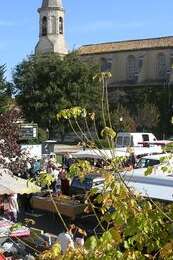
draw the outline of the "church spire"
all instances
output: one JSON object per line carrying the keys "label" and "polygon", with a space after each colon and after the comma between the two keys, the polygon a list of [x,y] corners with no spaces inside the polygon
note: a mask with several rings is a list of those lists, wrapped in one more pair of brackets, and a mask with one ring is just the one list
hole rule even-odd
{"label": "church spire", "polygon": [[62,1],[60,0],[43,0],[42,5],[41,9],[42,8],[53,8],[51,7],[55,8],[58,8],[63,9]]}
{"label": "church spire", "polygon": [[40,17],[39,41],[35,49],[35,54],[42,53],[47,53],[52,52],[57,53],[62,56],[66,55],[68,51],[67,51],[64,34],[64,11],[62,3],[62,0],[43,0],[41,8],[37,9]]}

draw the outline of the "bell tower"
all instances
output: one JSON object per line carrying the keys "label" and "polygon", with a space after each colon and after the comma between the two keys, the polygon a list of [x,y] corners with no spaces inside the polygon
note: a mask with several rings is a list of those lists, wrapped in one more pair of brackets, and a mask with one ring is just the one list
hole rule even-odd
{"label": "bell tower", "polygon": [[66,45],[64,34],[64,14],[65,12],[61,0],[43,0],[41,8],[38,9],[39,17],[40,17],[39,26],[39,40],[35,48],[35,54],[42,54],[49,53],[51,52],[56,53],[62,56],[66,55],[68,52]]}

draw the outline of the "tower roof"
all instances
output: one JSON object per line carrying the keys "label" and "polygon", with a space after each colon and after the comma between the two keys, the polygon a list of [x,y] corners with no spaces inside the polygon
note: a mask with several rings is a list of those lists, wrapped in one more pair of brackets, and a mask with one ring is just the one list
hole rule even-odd
{"label": "tower roof", "polygon": [[42,8],[48,8],[52,7],[59,8],[63,8],[62,1],[63,0],[43,0],[42,4]]}

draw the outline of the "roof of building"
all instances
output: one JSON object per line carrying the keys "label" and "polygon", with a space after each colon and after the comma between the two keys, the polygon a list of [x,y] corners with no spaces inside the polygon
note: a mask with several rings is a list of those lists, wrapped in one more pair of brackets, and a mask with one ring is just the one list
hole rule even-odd
{"label": "roof of building", "polygon": [[173,47],[173,36],[168,36],[166,37],[155,38],[145,39],[131,40],[114,42],[100,43],[96,44],[84,45],[79,48],[79,51],[80,55],[86,55],[103,53],[107,53],[116,52],[137,50],[146,49],[162,48],[166,48]]}
{"label": "roof of building", "polygon": [[62,0],[43,0],[42,4],[42,8],[50,8],[51,7],[62,8]]}

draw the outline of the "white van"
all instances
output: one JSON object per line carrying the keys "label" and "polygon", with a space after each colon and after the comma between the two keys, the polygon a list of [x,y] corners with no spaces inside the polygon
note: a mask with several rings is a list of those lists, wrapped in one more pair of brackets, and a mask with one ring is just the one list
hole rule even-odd
{"label": "white van", "polygon": [[136,133],[120,132],[117,135],[116,142],[116,146],[117,148],[126,147],[142,147],[147,146],[147,142],[153,142],[157,141],[156,137],[151,133],[139,133],[141,132]]}

